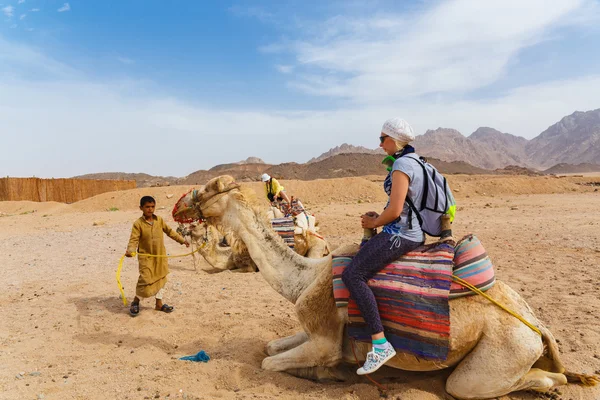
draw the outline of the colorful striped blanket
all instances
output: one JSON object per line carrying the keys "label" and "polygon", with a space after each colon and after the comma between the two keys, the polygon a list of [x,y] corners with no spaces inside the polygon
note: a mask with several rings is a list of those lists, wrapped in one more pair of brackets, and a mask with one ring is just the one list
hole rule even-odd
{"label": "colorful striped blanket", "polygon": [[[494,283],[493,267],[479,240],[473,235],[463,238],[455,248],[445,243],[422,246],[387,266],[370,280],[369,284],[376,297],[386,337],[397,350],[410,353],[426,359],[444,361],[448,355],[450,326],[449,299],[469,294],[460,287],[455,287],[452,281],[452,274],[459,272],[459,276],[483,290],[489,289]],[[348,334],[357,340],[370,342],[371,338],[366,329],[366,325],[355,302],[349,297],[349,293],[341,279],[342,272],[350,264],[352,256],[333,257],[333,284],[335,301],[338,307],[348,307],[349,323],[347,327]],[[454,264],[458,259],[460,267],[456,268]]]}
{"label": "colorful striped blanket", "polygon": [[[486,291],[492,287],[495,283],[495,272],[491,261],[479,239],[473,235],[467,235],[459,242],[455,248],[454,266],[453,275],[461,278],[482,291]],[[449,298],[452,299],[475,294],[467,288],[453,281],[451,285]]]}
{"label": "colorful striped blanket", "polygon": [[293,218],[289,217],[285,217],[281,218],[276,218],[271,220],[272,227],[290,248],[294,249],[295,245],[294,238],[294,232],[295,226]]}

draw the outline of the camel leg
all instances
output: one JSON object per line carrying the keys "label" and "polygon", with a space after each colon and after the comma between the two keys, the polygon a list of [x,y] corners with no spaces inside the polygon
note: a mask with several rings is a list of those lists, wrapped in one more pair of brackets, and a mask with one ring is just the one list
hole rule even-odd
{"label": "camel leg", "polygon": [[[315,373],[314,367],[335,367],[342,360],[342,346],[344,327],[344,321],[345,312],[337,308],[333,296],[332,274],[331,268],[323,270],[297,300],[295,304],[296,313],[308,340],[301,344],[287,351],[265,358],[262,363],[262,369],[274,371],[285,371],[291,374],[302,377]],[[323,286],[330,290],[322,290]],[[315,318],[315,315],[320,315],[320,318]]]}
{"label": "camel leg", "polygon": [[446,381],[446,392],[460,399],[483,399],[499,397],[515,391],[528,389],[544,391],[566,383],[566,377],[562,374],[548,372],[535,368],[531,368],[543,352],[543,344],[541,338],[518,320],[510,321],[505,320],[503,325],[500,320],[492,327],[487,326],[494,334],[484,334],[475,348],[456,368]]}
{"label": "camel leg", "polygon": [[301,378],[308,379],[320,382],[339,382],[348,380],[348,375],[341,370],[337,368],[329,367],[322,367],[318,366],[316,367],[305,368],[297,369],[292,369],[285,372],[290,373],[290,374]]}
{"label": "camel leg", "polygon": [[300,345],[308,340],[307,334],[303,330],[293,335],[286,337],[270,341],[267,345],[266,349],[267,353],[271,356],[284,352]]}
{"label": "camel leg", "polygon": [[567,384],[567,379],[565,375],[561,373],[553,373],[536,368],[532,368],[515,386],[511,391],[528,390],[532,390],[545,392],[557,386],[561,386]]}
{"label": "camel leg", "polygon": [[303,369],[317,367],[333,367],[337,365],[341,358],[341,349],[332,348],[332,341],[325,338],[311,339],[289,350],[279,354],[265,358],[262,363],[262,368],[266,370],[275,371],[285,371],[293,374],[295,372],[304,374]]}

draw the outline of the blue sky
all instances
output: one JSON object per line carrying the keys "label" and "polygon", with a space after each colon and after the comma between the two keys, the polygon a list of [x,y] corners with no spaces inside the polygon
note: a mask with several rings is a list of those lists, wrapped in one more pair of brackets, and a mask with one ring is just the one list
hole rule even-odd
{"label": "blue sky", "polygon": [[517,0],[391,1],[171,1],[104,1],[0,0],[0,138],[4,150],[0,162],[0,176],[66,177],[91,172],[117,171],[182,176],[200,169],[257,155],[269,163],[302,162],[344,142],[376,148],[380,127],[387,117],[400,116],[411,122],[419,134],[438,127],[456,128],[467,136],[481,125],[532,139],[568,113],[600,108],[600,5],[599,0]]}

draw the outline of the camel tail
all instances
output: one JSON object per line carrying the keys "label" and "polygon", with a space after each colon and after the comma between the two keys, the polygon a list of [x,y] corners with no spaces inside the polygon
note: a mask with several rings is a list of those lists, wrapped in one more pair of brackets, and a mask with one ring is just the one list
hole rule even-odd
{"label": "camel tail", "polygon": [[594,386],[600,383],[600,377],[596,375],[581,374],[567,371],[561,361],[557,343],[551,332],[545,327],[541,326],[540,329],[542,333],[542,339],[547,348],[547,355],[553,364],[552,372],[563,373],[566,377],[568,382],[582,384],[585,386]]}
{"label": "camel tail", "polygon": [[596,375],[593,375],[574,373],[566,371],[564,374],[567,378],[567,381],[571,383],[579,383],[585,386],[594,386],[600,383],[600,377]]}

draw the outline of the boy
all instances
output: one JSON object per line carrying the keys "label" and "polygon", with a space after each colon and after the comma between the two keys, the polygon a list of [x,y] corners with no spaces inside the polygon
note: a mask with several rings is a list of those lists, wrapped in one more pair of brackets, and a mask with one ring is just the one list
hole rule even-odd
{"label": "boy", "polygon": [[[143,196],[140,201],[140,209],[144,215],[134,222],[129,242],[125,255],[132,258],[134,252],[156,255],[167,255],[163,239],[163,232],[176,241],[189,247],[189,242],[166,224],[162,218],[154,214],[156,203],[155,199],[150,196]],[[155,296],[156,302],[154,309],[168,313],[173,312],[173,307],[162,302],[164,287],[167,281],[168,267],[168,259],[164,257],[151,257],[138,254],[139,268],[139,275],[136,291],[136,295],[130,307],[130,314],[136,317],[139,313],[139,307],[140,297],[144,298]]]}

